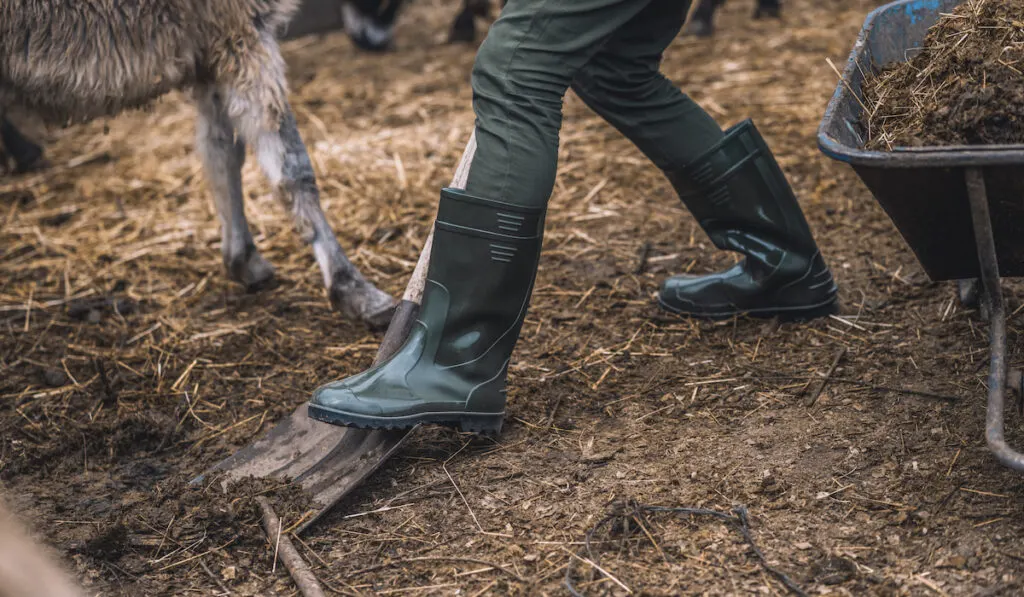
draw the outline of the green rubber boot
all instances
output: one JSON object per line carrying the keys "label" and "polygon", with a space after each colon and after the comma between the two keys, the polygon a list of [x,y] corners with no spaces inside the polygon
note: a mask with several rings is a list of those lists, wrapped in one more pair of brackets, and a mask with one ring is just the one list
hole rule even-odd
{"label": "green rubber boot", "polygon": [[684,202],[717,248],[743,253],[745,259],[727,271],[703,276],[674,276],[662,283],[658,303],[666,310],[695,317],[721,319],[743,314],[761,317],[778,317],[788,320],[804,320],[835,313],[838,309],[838,290],[814,240],[794,193],[764,140],[749,119],[726,131],[721,141],[699,158],[668,175]]}
{"label": "green rubber boot", "polygon": [[365,372],[318,388],[309,403],[309,416],[322,422],[374,429],[406,429],[421,423],[441,424],[479,433],[499,433],[504,419],[507,367],[528,308],[539,258],[543,231],[544,214],[542,208],[529,208],[470,196],[456,190],[444,189],[441,195],[420,315],[407,341],[392,358]]}

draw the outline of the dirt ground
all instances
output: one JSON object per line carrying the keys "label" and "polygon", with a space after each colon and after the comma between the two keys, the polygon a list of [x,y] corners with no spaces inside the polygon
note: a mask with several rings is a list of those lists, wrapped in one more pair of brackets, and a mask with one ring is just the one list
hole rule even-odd
{"label": "dirt ground", "polygon": [[[841,288],[843,316],[803,325],[746,320],[701,324],[664,315],[651,302],[660,280],[671,273],[708,271],[728,265],[734,257],[713,249],[662,178],[629,143],[570,96],[566,103],[561,169],[553,198],[536,296],[511,370],[509,418],[499,440],[428,429],[321,523],[301,536],[300,548],[329,592],[346,595],[562,595],[567,572],[582,595],[787,595],[784,585],[760,565],[733,521],[642,509],[651,506],[749,511],[750,534],[769,563],[810,595],[1014,595],[1024,591],[1024,481],[995,462],[982,443],[988,324],[956,302],[951,284],[930,282],[890,222],[852,172],[818,154],[815,130],[837,79],[825,61],[844,62],[865,15],[878,0],[789,0],[784,23],[750,20],[750,2],[729,2],[714,40],[679,40],[666,56],[666,72],[726,125],[754,116],[793,183]],[[251,485],[227,496],[185,482],[266,429],[324,382],[360,371],[370,363],[379,336],[329,311],[315,264],[250,161],[245,170],[249,212],[261,251],[279,268],[280,285],[260,294],[246,294],[223,277],[216,219],[192,151],[193,110],[176,96],[151,111],[48,134],[51,172],[0,179],[0,480],[13,502],[96,595],[296,595],[296,588],[274,559],[248,498],[259,492],[288,496],[288,490]],[[472,125],[468,79],[473,50],[441,44],[457,2],[424,0],[413,6],[398,29],[399,50],[384,56],[360,54],[339,34],[287,44],[296,112],[316,166],[328,213],[350,255],[368,276],[396,295],[403,289],[427,229],[440,185],[447,184]],[[1020,365],[1017,318],[1011,321],[1011,364]],[[839,366],[813,405],[807,405],[839,353]],[[303,514],[296,504],[282,514],[286,528]],[[1009,286],[1011,311],[1022,305],[1020,288]],[[1020,417],[1010,415],[1011,434],[1020,441]]]}

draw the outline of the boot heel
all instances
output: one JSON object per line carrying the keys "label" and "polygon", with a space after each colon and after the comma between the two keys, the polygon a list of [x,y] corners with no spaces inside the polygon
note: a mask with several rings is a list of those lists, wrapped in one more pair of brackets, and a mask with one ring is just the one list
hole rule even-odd
{"label": "boot heel", "polygon": [[502,428],[504,416],[503,414],[486,415],[482,414],[466,414],[459,418],[459,426],[462,431],[486,435],[499,435]]}

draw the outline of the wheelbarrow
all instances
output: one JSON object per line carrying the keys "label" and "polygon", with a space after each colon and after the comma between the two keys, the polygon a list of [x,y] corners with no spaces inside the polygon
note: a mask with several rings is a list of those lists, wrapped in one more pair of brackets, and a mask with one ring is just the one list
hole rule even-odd
{"label": "wheelbarrow", "polygon": [[949,12],[963,0],[901,0],[878,8],[868,16],[818,131],[819,149],[832,159],[850,164],[881,205],[933,281],[958,280],[961,300],[967,302],[980,286],[981,314],[990,321],[990,365],[986,430],[987,445],[1000,463],[1024,473],[1024,454],[1012,449],[1005,440],[1004,404],[1008,386],[1021,391],[1021,371],[1008,371],[1006,313],[999,276],[1024,277],[1024,238],[1020,224],[1024,219],[1024,145],[896,147],[890,152],[865,150],[862,87],[866,73],[877,73],[882,67],[909,59],[922,44],[929,29],[944,12]]}

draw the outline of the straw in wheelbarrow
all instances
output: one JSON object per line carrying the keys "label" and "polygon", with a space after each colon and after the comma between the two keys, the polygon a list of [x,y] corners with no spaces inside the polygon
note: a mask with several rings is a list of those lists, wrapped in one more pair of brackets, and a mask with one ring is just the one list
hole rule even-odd
{"label": "straw in wheelbarrow", "polygon": [[895,147],[1009,144],[1024,144],[1024,0],[967,0],[940,18],[930,30],[920,51],[906,62],[897,63],[866,79],[863,88],[867,119],[867,149],[890,150]]}

